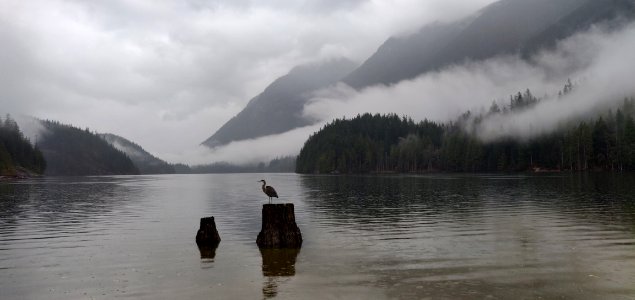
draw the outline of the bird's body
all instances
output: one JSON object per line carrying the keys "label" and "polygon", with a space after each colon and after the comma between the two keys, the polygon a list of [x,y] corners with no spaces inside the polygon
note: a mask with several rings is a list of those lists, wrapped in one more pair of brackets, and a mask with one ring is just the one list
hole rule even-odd
{"label": "bird's body", "polygon": [[260,180],[261,183],[262,181],[262,190],[269,198],[270,204],[271,202],[271,198],[274,197],[278,198],[278,195],[275,189],[271,186],[267,186],[265,180]]}

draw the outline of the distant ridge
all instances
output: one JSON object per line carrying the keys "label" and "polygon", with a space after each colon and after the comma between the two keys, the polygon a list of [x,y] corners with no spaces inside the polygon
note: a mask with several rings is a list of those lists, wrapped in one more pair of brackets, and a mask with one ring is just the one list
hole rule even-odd
{"label": "distant ridge", "polygon": [[308,98],[307,94],[320,88],[324,88],[337,82],[355,68],[356,64],[346,59],[335,59],[322,63],[299,66],[292,69],[288,74],[277,79],[272,83],[261,93],[252,99],[242,111],[227,122],[202,144],[209,147],[214,147],[224,145],[236,141],[255,138],[268,135],[282,133],[295,128],[312,124],[315,120],[309,120],[302,116],[302,110]]}
{"label": "distant ridge", "polygon": [[40,121],[45,130],[38,140],[38,145],[42,152],[46,161],[47,167],[44,175],[71,176],[100,175],[130,175],[139,174],[139,170],[125,153],[116,149],[111,145],[96,134],[87,129],[83,130],[70,125],[66,125],[55,121]]}
{"label": "distant ridge", "polygon": [[132,161],[139,170],[141,174],[174,174],[175,172],[174,166],[154,156],[137,144],[129,140],[117,135],[107,133],[105,134],[99,134],[100,137],[117,149],[127,154]]}
{"label": "distant ridge", "polygon": [[389,85],[467,61],[479,61],[502,55],[517,55],[528,60],[540,50],[553,47],[561,40],[588,29],[595,24],[607,24],[610,29],[635,19],[635,0],[502,0],[487,6],[471,16],[455,22],[428,24],[413,34],[393,37],[384,42],[372,56],[355,69],[352,63],[345,61],[333,61],[320,66],[301,67],[278,79],[260,94],[252,99],[244,110],[234,117],[202,144],[211,147],[221,146],[230,142],[280,133],[299,127],[311,124],[315,121],[302,116],[302,110],[308,100],[307,93],[317,89],[326,87],[340,81],[356,89],[360,89],[378,84]]}
{"label": "distant ridge", "polygon": [[369,58],[342,81],[357,89],[378,84],[389,85],[455,64],[459,64],[467,60],[478,61],[506,54],[518,54],[527,59],[541,49],[553,47],[559,41],[579,32],[587,30],[594,24],[613,21],[615,25],[635,18],[635,0],[530,0],[501,0],[482,9],[474,15],[459,21],[445,24],[437,23],[425,26],[416,33],[400,37],[391,37]]}

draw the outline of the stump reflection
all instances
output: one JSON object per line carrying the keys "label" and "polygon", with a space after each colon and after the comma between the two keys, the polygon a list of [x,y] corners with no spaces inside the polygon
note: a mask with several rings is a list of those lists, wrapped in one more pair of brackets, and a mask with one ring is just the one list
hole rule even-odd
{"label": "stump reflection", "polygon": [[266,298],[272,298],[278,295],[278,286],[288,280],[290,277],[295,275],[295,265],[297,257],[301,249],[267,249],[261,248],[260,251],[262,258],[262,272],[265,279],[263,286],[263,296]]}
{"label": "stump reflection", "polygon": [[215,257],[217,248],[219,246],[205,246],[199,245],[198,248],[200,253],[201,259],[205,259],[213,261]]}

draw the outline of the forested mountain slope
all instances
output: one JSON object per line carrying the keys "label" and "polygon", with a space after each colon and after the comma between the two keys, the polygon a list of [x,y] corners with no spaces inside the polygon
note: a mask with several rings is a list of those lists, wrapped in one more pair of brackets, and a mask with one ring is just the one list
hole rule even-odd
{"label": "forested mountain slope", "polygon": [[462,172],[537,171],[577,171],[592,170],[635,171],[635,99],[626,99],[616,111],[608,110],[599,112],[596,116],[568,124],[548,134],[542,134],[526,140],[510,137],[485,142],[478,138],[477,124],[497,115],[513,114],[536,105],[540,101],[528,92],[514,95],[509,104],[501,107],[494,104],[486,114],[474,115],[468,112],[455,122],[440,124],[427,121],[416,123],[409,119],[393,115],[361,115],[349,120],[335,120],[307,140],[296,161],[296,173],[364,173],[441,171]]}
{"label": "forested mountain slope", "polygon": [[139,170],[141,174],[171,174],[175,173],[175,167],[149,153],[139,145],[120,136],[112,134],[99,134],[100,137],[117,149],[125,153],[132,161]]}
{"label": "forested mountain slope", "polygon": [[5,176],[16,177],[26,176],[32,173],[37,174],[42,174],[46,168],[46,163],[42,154],[37,145],[32,145],[30,141],[24,136],[17,123],[11,116],[7,115],[3,121],[0,117],[0,176]]}
{"label": "forested mountain slope", "polygon": [[68,176],[91,175],[118,175],[139,174],[139,171],[128,156],[115,148],[96,134],[87,129],[83,130],[72,126],[53,121],[41,121],[44,130],[38,143],[47,163],[46,175],[63,175]]}

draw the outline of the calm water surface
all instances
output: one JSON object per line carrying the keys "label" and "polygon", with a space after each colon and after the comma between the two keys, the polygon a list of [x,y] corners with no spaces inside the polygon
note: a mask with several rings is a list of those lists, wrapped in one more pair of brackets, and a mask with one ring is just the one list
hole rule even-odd
{"label": "calm water surface", "polygon": [[[0,299],[258,299],[263,298],[300,299],[635,299],[635,176],[610,174],[538,176],[512,175],[338,176],[306,176],[291,174],[240,174],[236,175],[184,175],[48,178],[0,184]],[[279,202],[293,202],[305,243],[300,251],[260,251],[254,242],[261,226],[261,207],[268,200],[260,190],[259,179],[265,179],[279,191]],[[200,217],[214,216],[222,239],[218,249],[198,249],[194,240]]]}

